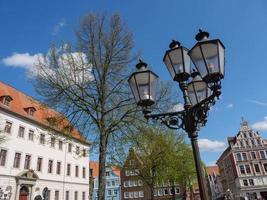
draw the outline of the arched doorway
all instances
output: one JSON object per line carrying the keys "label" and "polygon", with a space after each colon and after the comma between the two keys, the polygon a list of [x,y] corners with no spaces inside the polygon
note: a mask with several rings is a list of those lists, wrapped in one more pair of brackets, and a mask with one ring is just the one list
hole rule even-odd
{"label": "arched doorway", "polygon": [[19,196],[19,200],[28,200],[29,192],[29,191],[28,187],[24,186],[22,186],[20,190]]}

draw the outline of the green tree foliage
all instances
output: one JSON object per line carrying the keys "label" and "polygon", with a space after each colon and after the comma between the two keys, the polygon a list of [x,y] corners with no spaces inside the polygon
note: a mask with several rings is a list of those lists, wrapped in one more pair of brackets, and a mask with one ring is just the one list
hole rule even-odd
{"label": "green tree foliage", "polygon": [[138,169],[138,176],[149,186],[151,193],[151,199],[153,199],[153,190],[156,185],[160,185],[164,183],[168,183],[172,185],[174,191],[174,187],[177,182],[182,190],[186,190],[187,186],[193,182],[196,178],[196,175],[191,147],[186,143],[182,134],[178,134],[173,131],[168,130],[157,127],[156,128],[144,127],[140,128],[138,133],[128,138],[130,145],[135,151],[136,155],[138,158],[137,162],[133,163],[129,167],[133,169]]}

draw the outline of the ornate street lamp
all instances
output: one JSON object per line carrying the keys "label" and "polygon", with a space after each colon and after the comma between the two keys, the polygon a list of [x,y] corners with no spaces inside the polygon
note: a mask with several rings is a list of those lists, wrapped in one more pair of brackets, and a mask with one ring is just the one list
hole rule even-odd
{"label": "ornate street lamp", "polygon": [[[147,69],[147,64],[141,61],[136,65],[137,71],[132,74],[128,80],[134,96],[138,105],[142,107],[145,118],[158,120],[170,128],[175,129],[184,129],[191,140],[195,163],[201,199],[206,200],[205,183],[205,178],[201,162],[198,144],[197,140],[198,136],[198,131],[200,127],[205,125],[207,121],[207,117],[210,107],[214,105],[221,92],[221,81],[224,77],[224,52],[225,48],[220,40],[208,40],[209,33],[199,30],[199,32],[196,36],[197,44],[189,51],[178,42],[173,40],[169,45],[170,49],[166,51],[163,60],[173,80],[178,82],[183,95],[184,103],[184,110],[175,112],[169,112],[156,114],[152,113],[149,107],[155,103],[156,95],[156,86],[158,76],[150,70]],[[197,70],[191,69],[191,59],[196,69]]]}

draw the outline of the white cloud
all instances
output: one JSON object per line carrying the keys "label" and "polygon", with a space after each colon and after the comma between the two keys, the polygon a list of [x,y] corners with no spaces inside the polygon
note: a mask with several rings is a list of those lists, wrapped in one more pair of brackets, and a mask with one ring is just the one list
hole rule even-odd
{"label": "white cloud", "polygon": [[28,70],[32,70],[31,69],[38,60],[38,56],[39,58],[41,55],[40,53],[31,55],[28,53],[14,53],[10,56],[2,59],[2,61],[4,64],[4,65],[12,67],[18,67],[23,68]]}
{"label": "white cloud", "polygon": [[178,112],[184,110],[184,105],[180,103],[179,103],[175,105],[174,105],[172,109],[173,112]]}
{"label": "white cloud", "polygon": [[227,105],[226,108],[228,109],[233,108],[233,103],[232,105],[231,103]]}
{"label": "white cloud", "polygon": [[249,99],[248,101],[255,104],[262,106],[267,106],[267,102],[262,102],[257,100],[253,100]]}
{"label": "white cloud", "polygon": [[66,26],[66,20],[64,19],[60,19],[62,20],[58,22],[54,27],[52,33],[53,35],[57,35],[62,28]]}
{"label": "white cloud", "polygon": [[225,149],[226,145],[224,142],[215,140],[203,139],[199,139],[198,142],[199,147],[201,151],[210,151],[214,152],[221,151]]}
{"label": "white cloud", "polygon": [[252,125],[252,128],[260,131],[267,131],[267,116],[265,116],[263,120],[264,121],[261,121],[257,122]]}

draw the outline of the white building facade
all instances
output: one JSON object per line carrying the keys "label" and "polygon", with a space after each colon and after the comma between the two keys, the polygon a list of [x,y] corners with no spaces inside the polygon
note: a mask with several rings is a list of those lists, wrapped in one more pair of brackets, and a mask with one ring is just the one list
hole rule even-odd
{"label": "white building facade", "polygon": [[4,199],[4,196],[12,200],[34,200],[38,195],[42,195],[44,188],[48,188],[48,200],[87,200],[89,193],[89,168],[88,164],[89,160],[89,143],[77,132],[65,135],[57,131],[48,131],[44,121],[47,117],[45,112],[39,109],[37,103],[22,93],[11,87],[0,82],[0,123],[5,136],[5,141],[0,144],[0,199]]}

